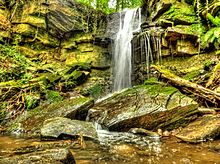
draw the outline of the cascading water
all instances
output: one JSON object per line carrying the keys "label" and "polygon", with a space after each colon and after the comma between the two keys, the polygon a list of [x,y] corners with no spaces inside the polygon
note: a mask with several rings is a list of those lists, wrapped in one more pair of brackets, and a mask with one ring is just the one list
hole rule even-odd
{"label": "cascading water", "polygon": [[140,30],[141,20],[141,9],[139,8],[140,9],[137,9],[127,10],[123,19],[122,21],[122,13],[120,13],[120,25],[118,33],[114,43],[115,44],[114,55],[114,71],[113,69],[114,82],[113,91],[118,91],[124,88],[130,87],[131,85],[131,74],[132,70],[131,61],[132,52],[131,47],[131,41],[133,36],[133,32],[139,31]]}

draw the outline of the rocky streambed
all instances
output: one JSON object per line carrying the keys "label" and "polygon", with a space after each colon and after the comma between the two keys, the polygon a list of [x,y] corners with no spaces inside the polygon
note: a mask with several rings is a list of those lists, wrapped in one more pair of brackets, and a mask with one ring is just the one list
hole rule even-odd
{"label": "rocky streambed", "polygon": [[181,93],[175,88],[151,78],[144,84],[115,93],[97,101],[79,95],[59,103],[41,106],[40,107],[24,113],[12,121],[7,123],[1,131],[5,135],[0,137],[0,163],[13,163],[17,162],[24,163],[111,163],[195,163],[218,163],[220,160],[220,142],[218,139],[219,135],[220,119],[218,112],[210,109],[201,109],[197,102]]}

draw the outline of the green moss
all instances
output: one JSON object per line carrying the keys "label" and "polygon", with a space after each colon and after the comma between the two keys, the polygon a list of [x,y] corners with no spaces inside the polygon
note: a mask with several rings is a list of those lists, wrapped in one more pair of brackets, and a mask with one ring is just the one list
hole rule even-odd
{"label": "green moss", "polygon": [[68,77],[69,80],[71,80],[75,81],[81,77],[83,73],[79,71],[75,70],[75,71],[71,73]]}
{"label": "green moss", "polygon": [[202,35],[205,31],[205,27],[201,24],[193,24],[191,25],[186,28],[186,32],[193,35],[197,34],[198,35]]}
{"label": "green moss", "polygon": [[201,70],[195,70],[193,71],[192,71],[186,74],[183,78],[187,80],[192,81],[201,74],[200,71]]}
{"label": "green moss", "polygon": [[100,97],[101,93],[102,95],[103,89],[103,88],[101,84],[95,84],[95,85],[91,87],[88,89],[82,91],[82,94],[86,96],[91,96],[96,99],[99,97]]}
{"label": "green moss", "polygon": [[159,94],[162,87],[161,85],[154,84],[152,85],[145,85],[145,87],[147,90],[149,95],[155,96]]}
{"label": "green moss", "polygon": [[154,78],[150,78],[146,80],[145,80],[144,84],[146,85],[149,84],[153,84],[158,83],[158,79],[153,77]]}
{"label": "green moss", "polygon": [[50,91],[50,90],[46,92],[46,97],[47,99],[50,103],[59,102],[63,100],[63,98],[59,93],[59,92],[54,91]]}
{"label": "green moss", "polygon": [[170,86],[164,86],[166,87],[162,87],[160,91],[160,93],[167,94],[165,95],[170,95],[178,91],[179,90],[175,88]]}
{"label": "green moss", "polygon": [[[14,121],[13,125],[12,126],[16,128],[18,123],[20,123],[24,125],[29,127],[33,127],[35,124],[36,122],[36,126],[40,126],[39,121],[42,122],[48,118],[50,118],[54,116],[52,115],[60,116],[64,116],[63,110],[66,111],[74,106],[79,106],[92,99],[84,97],[76,97],[72,99],[68,99],[61,101],[57,102],[56,100],[55,102],[48,104],[49,103],[44,103],[32,110],[28,111],[27,115],[22,115],[19,119],[19,120]],[[31,123],[31,124],[28,123],[32,122]],[[37,119],[38,121],[35,120]]]}
{"label": "green moss", "polygon": [[63,72],[64,75],[70,74],[74,71],[76,70],[79,71],[89,71],[90,73],[91,69],[91,64],[89,63],[83,62],[79,62],[75,63],[75,62],[68,65],[67,63],[67,66],[70,66],[66,68],[68,69],[65,69]]}
{"label": "green moss", "polygon": [[195,14],[193,6],[188,5],[184,3],[177,3],[172,6],[171,6],[169,10],[162,15],[163,19],[165,19],[175,22],[175,24],[181,24],[179,23],[184,22],[188,24],[192,24],[196,22],[197,20],[196,14]]}

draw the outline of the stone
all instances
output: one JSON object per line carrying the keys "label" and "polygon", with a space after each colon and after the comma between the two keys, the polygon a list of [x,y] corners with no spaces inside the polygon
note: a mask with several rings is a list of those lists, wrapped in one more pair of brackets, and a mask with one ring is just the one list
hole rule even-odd
{"label": "stone", "polygon": [[151,15],[151,19],[154,20],[155,20],[159,17],[170,8],[175,1],[176,0],[162,0],[158,1],[159,2],[153,4],[155,8],[155,10],[149,9],[152,11]]}
{"label": "stone", "polygon": [[155,132],[150,131],[145,129],[139,128],[132,128],[128,131],[135,134],[137,134],[146,136],[155,137],[159,137],[159,134]]}
{"label": "stone", "polygon": [[[199,48],[198,37],[200,32],[198,32],[198,31],[199,25],[194,25],[188,26],[180,25],[182,26],[168,27],[165,34],[165,40],[169,42],[169,46],[171,50],[170,50],[173,55],[181,56],[186,55],[190,56],[195,55],[199,53]],[[197,31],[194,30],[197,29]],[[198,28],[196,28],[197,26]]]}
{"label": "stone", "polygon": [[180,131],[180,132],[176,134],[176,137],[186,142],[195,143],[206,141],[210,139],[211,140],[220,135],[220,116],[218,115],[204,115],[203,117],[199,118],[195,121],[191,123]]}
{"label": "stone", "polygon": [[185,38],[186,39],[197,40],[198,36],[197,33],[192,34],[192,32],[188,30],[190,26],[185,26],[181,25],[183,26],[168,27],[166,31],[165,36],[166,40],[176,41],[176,40]]}
{"label": "stone", "polygon": [[32,110],[25,112],[22,114],[15,120],[10,124],[11,123],[8,123],[7,128],[7,133],[17,133],[18,127],[19,129],[19,133],[17,134],[20,134],[20,132],[25,133],[27,133],[32,136],[39,136],[40,129],[43,125],[43,122],[48,119],[55,117],[64,117],[68,118],[75,119],[85,120],[89,109],[93,106],[94,102],[94,100],[89,98],[86,98],[82,96],[75,96],[77,97],[72,97],[69,101],[68,99],[61,102],[48,105],[46,105],[46,104]]}
{"label": "stone", "polygon": [[44,121],[43,127],[41,129],[41,138],[44,139],[55,139],[62,138],[63,135],[65,139],[66,138],[83,137],[93,139],[97,139],[97,135],[95,127],[93,123],[89,122],[76,120],[72,120],[67,118],[57,117],[56,117]]}
{"label": "stone", "polygon": [[194,46],[196,45],[191,42],[192,41],[186,40],[177,40],[177,45],[176,43],[177,50],[177,54],[182,54],[191,55],[195,55],[199,53],[199,46]]}
{"label": "stone", "polygon": [[156,129],[170,130],[174,129],[180,126],[186,126],[190,121],[194,120],[197,116],[198,110],[198,104],[190,98],[181,94],[178,90],[172,87],[165,87],[163,83],[161,84],[152,84],[150,81],[148,84],[124,90],[119,93],[115,93],[107,98],[101,101],[96,103],[94,107],[90,109],[88,117],[90,121],[96,121],[100,124],[112,131],[127,131],[132,128],[143,128],[149,130],[158,130]]}
{"label": "stone", "polygon": [[10,157],[6,157],[0,158],[0,162],[1,164],[5,163],[12,164],[18,163],[27,164],[46,164],[44,163],[51,164],[64,164],[62,163],[74,164],[76,163],[74,158],[70,150],[66,149],[49,149],[47,150],[34,152],[25,154],[12,156]]}
{"label": "stone", "polygon": [[[173,4],[172,1],[169,9],[165,12],[161,14],[157,14],[160,20],[161,19],[171,21],[175,24],[173,25],[190,25],[197,22],[197,17],[193,6],[188,4],[184,2],[180,2],[176,1]],[[169,4],[169,0],[167,3]]]}

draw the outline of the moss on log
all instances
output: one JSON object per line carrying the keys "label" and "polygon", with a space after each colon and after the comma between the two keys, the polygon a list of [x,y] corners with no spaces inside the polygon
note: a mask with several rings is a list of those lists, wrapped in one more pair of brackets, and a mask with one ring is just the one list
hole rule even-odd
{"label": "moss on log", "polygon": [[160,66],[154,65],[150,66],[155,69],[160,73],[161,73],[161,76],[166,79],[172,84],[176,86],[181,87],[182,90],[188,93],[191,93],[205,100],[214,104],[218,107],[219,105],[220,107],[220,94],[214,91],[197,84],[184,79],[172,73],[168,70],[164,69]]}

